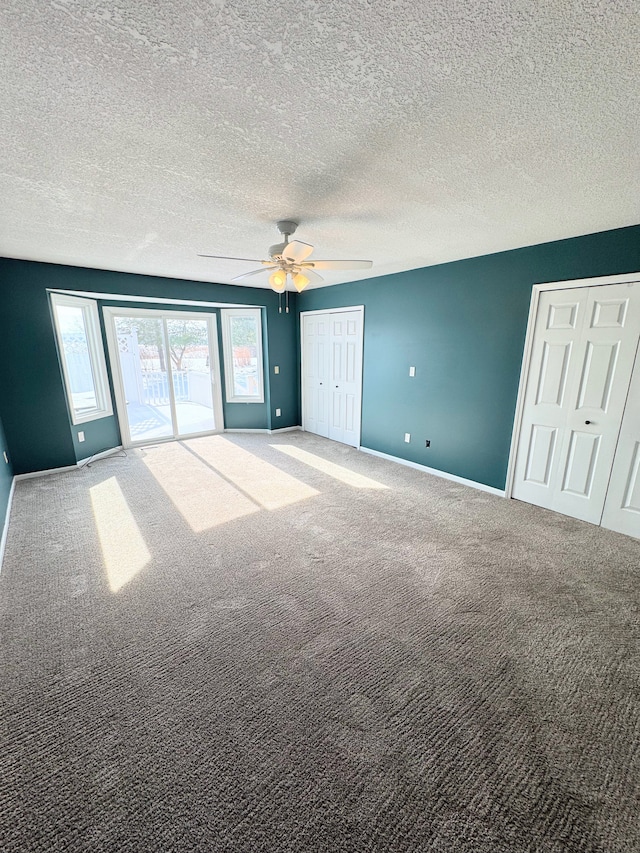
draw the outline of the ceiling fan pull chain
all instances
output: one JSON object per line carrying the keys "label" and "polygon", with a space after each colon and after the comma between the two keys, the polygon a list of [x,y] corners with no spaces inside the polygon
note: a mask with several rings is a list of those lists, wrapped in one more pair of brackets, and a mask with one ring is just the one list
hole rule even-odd
{"label": "ceiling fan pull chain", "polygon": [[280,315],[282,312],[282,294],[280,293],[278,293],[278,297],[279,309],[278,308]]}
{"label": "ceiling fan pull chain", "polygon": [[287,289],[286,294],[286,313],[289,313],[289,292]]}

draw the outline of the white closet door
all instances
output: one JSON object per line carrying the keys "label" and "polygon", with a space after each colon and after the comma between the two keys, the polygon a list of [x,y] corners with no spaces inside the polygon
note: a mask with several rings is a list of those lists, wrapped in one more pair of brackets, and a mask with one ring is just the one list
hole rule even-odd
{"label": "white closet door", "polygon": [[600,523],[640,330],[640,285],[635,283],[545,292],[540,296],[518,453],[513,496],[593,523]]}
{"label": "white closet door", "polygon": [[616,452],[602,519],[602,525],[625,534],[640,538],[640,350],[637,355]]}
{"label": "white closet door", "polygon": [[357,447],[360,443],[362,374],[363,308],[302,314],[302,429]]}
{"label": "white closet door", "polygon": [[362,311],[331,314],[331,401],[328,437],[355,447],[359,446],[360,436],[362,352]]}
{"label": "white closet door", "polygon": [[570,404],[568,391],[570,371],[575,370],[576,351],[586,307],[587,291],[577,290],[542,293],[539,300],[517,458],[513,494],[515,498],[553,509],[558,463],[558,437],[564,429]]}
{"label": "white closet door", "polygon": [[310,314],[303,317],[303,368],[304,372],[303,383],[304,392],[303,401],[303,429],[328,438],[329,432],[330,343],[330,315],[316,315]]}

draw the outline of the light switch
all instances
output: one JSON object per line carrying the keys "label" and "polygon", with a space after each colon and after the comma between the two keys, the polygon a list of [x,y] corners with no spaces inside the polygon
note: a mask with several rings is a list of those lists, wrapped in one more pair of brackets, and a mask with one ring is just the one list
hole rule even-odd
{"label": "light switch", "polygon": [[281,410],[280,408],[276,408],[275,415],[276,413],[276,417],[280,417],[281,415]]}
{"label": "light switch", "polygon": [[415,377],[415,366],[410,366],[409,371],[409,376],[411,377]]}
{"label": "light switch", "polygon": [[84,442],[85,440],[85,435],[84,431],[79,431],[78,434],[78,441],[80,442]]}
{"label": "light switch", "polygon": [[404,439],[405,443],[410,443],[410,439],[411,437],[409,433],[405,433],[404,435]]}
{"label": "light switch", "polygon": [[278,365],[274,366],[274,374],[279,374],[280,370]]}

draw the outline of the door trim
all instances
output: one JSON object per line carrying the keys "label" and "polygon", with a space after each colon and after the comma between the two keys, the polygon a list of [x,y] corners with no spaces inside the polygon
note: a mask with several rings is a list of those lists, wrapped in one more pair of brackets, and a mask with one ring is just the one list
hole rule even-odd
{"label": "door trim", "polygon": [[319,309],[300,312],[299,318],[300,338],[300,398],[301,430],[305,432],[305,368],[304,345],[304,317],[315,315],[344,313],[358,311],[361,316],[359,341],[360,351],[360,372],[358,386],[359,398],[358,402],[360,417],[358,443],[357,449],[359,450],[362,432],[362,400],[364,357],[364,305],[354,305],[335,308]]}
{"label": "door trim", "polygon": [[511,441],[505,488],[505,496],[510,499],[513,495],[517,453],[521,432],[524,409],[525,395],[528,382],[533,348],[535,325],[540,297],[543,292],[557,290],[599,286],[613,284],[633,283],[640,281],[640,272],[574,280],[539,283],[533,285],[520,375],[512,436]]}
{"label": "door trim", "polygon": [[[170,441],[181,440],[177,435],[134,442],[131,438],[126,409],[126,402],[120,367],[115,322],[116,316],[131,317],[152,317],[162,320],[166,335],[166,318],[182,318],[186,313],[194,318],[206,321],[209,337],[210,364],[212,383],[212,398],[215,424],[221,424],[216,430],[190,434],[189,438],[224,432],[224,423],[221,388],[220,359],[217,331],[217,315],[212,312],[200,312],[154,309],[128,308],[124,306],[103,306],[108,354],[116,406],[116,410],[123,448],[130,448]],[[171,397],[173,397],[171,390],[173,383],[171,378],[169,383]],[[172,406],[172,416],[176,415]],[[169,364],[167,370],[172,371]]]}

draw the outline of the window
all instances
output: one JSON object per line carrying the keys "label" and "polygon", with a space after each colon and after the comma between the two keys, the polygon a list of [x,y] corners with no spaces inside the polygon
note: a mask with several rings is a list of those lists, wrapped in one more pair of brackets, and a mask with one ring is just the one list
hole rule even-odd
{"label": "window", "polygon": [[113,414],[96,303],[92,300],[52,293],[53,311],[67,397],[73,424],[79,424]]}
{"label": "window", "polygon": [[226,395],[227,402],[251,402],[260,403],[264,402],[261,321],[261,308],[249,308],[247,309],[221,309],[225,373]]}

